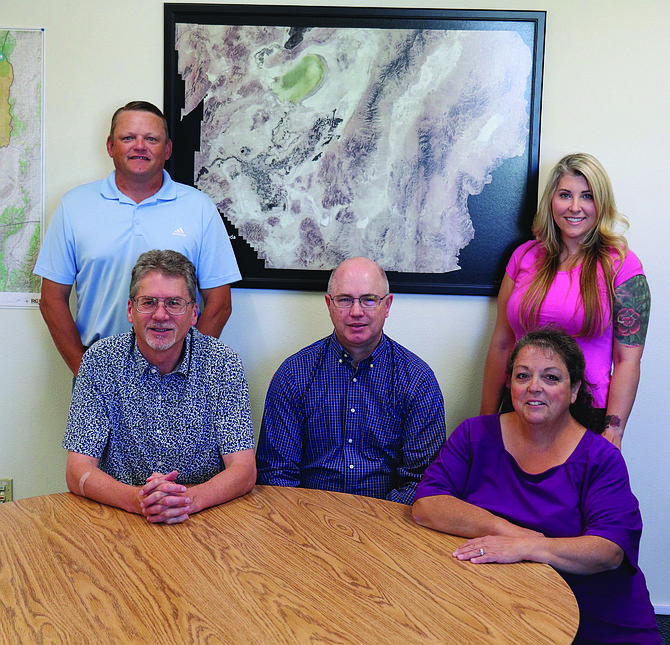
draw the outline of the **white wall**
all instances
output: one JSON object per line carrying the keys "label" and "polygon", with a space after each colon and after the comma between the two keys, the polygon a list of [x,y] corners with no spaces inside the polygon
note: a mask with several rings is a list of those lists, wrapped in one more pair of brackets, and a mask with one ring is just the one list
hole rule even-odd
{"label": "white wall", "polygon": [[[550,166],[563,154],[584,149],[600,158],[611,175],[620,209],[631,218],[630,243],[644,263],[653,294],[652,316],[638,397],[624,440],[624,452],[645,521],[641,560],[656,607],[670,613],[670,565],[668,561],[670,502],[670,404],[667,331],[670,327],[670,282],[662,264],[670,235],[667,211],[669,130],[668,121],[668,79],[670,4],[664,0],[507,0],[503,1],[459,0],[453,5],[463,8],[547,10],[547,31],[542,119],[541,158],[542,182]],[[49,218],[64,190],[108,174],[111,165],[103,147],[111,111],[129,100],[144,99],[163,105],[163,2],[159,0],[12,0],[3,3],[0,28],[46,27],[46,211]],[[0,310],[0,333],[4,369],[0,374],[0,477],[13,477],[16,498],[65,490],[64,457],[60,444],[71,388],[70,375],[54,349],[38,311]],[[431,362],[446,396],[448,429],[478,411],[482,366],[495,315],[493,298],[400,294],[396,299],[386,328],[390,335]],[[284,356],[331,331],[321,296],[308,293],[235,289],[233,316],[221,337],[243,356],[251,388],[254,420],[258,425],[269,378]],[[425,7],[445,7],[436,0],[424,0]],[[386,5],[404,6],[390,0]]]}

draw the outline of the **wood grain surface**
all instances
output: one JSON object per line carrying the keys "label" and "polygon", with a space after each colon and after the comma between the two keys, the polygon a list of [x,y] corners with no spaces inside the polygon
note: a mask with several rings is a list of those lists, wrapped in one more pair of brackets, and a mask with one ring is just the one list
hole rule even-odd
{"label": "wood grain surface", "polygon": [[464,540],[415,525],[407,506],[375,499],[314,490],[256,486],[250,494],[194,516],[180,525],[149,525],[143,518],[66,493],[31,498],[0,505],[0,643],[237,643],[384,644],[388,643],[513,644],[571,643],[579,622],[575,596],[550,566],[529,563],[476,565],[455,560],[450,554]]}

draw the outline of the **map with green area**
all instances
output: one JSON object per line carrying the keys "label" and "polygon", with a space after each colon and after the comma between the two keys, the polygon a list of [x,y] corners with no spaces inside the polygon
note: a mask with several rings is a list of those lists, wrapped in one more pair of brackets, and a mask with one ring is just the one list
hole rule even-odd
{"label": "map with green area", "polygon": [[504,162],[526,156],[529,144],[529,84],[533,67],[532,51],[518,32],[501,30],[328,27],[297,28],[282,26],[177,24],[175,29],[178,72],[185,86],[183,117],[202,107],[199,143],[194,154],[194,185],[211,197],[267,269],[327,270],[346,257],[362,255],[395,272],[438,274],[460,270],[461,253],[475,237],[469,198],[480,195]]}
{"label": "map with green area", "polygon": [[35,306],[39,303],[40,279],[32,273],[39,249],[43,224],[43,135],[42,120],[43,98],[43,56],[44,30],[0,29],[0,306]]}

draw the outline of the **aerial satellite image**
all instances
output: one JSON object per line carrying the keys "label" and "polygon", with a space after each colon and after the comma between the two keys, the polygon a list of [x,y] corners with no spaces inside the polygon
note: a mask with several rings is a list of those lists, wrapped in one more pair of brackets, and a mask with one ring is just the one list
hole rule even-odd
{"label": "aerial satellite image", "polygon": [[476,235],[468,211],[468,198],[481,192],[503,161],[525,154],[529,139],[528,81],[532,70],[532,52],[517,33],[510,31],[293,27],[177,24],[178,69],[186,87],[183,117],[203,102],[204,114],[200,131],[200,150],[196,152],[194,184],[208,194],[269,269],[329,269],[344,258],[362,254],[375,260],[387,270],[441,274],[459,269],[459,253]]}

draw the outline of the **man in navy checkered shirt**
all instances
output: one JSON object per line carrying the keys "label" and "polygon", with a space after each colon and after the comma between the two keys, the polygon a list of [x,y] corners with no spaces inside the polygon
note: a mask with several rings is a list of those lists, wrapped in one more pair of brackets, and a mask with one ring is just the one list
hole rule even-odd
{"label": "man in navy checkered shirt", "polygon": [[333,334],[305,348],[284,361],[273,377],[267,395],[256,458],[259,484],[307,487],[370,496],[407,504],[412,503],[416,487],[424,470],[432,461],[446,437],[443,397],[434,374],[425,362],[384,334],[383,327],[393,300],[385,273],[377,264],[365,258],[352,258],[341,263],[331,274],[325,299],[334,328]]}

